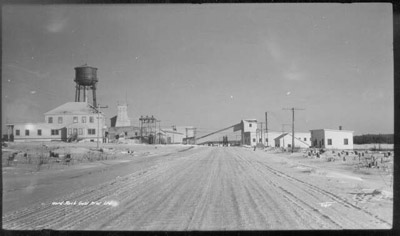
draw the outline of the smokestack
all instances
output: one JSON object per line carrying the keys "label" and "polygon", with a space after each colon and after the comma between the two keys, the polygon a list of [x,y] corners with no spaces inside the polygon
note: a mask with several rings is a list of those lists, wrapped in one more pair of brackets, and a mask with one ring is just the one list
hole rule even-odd
{"label": "smokestack", "polygon": [[342,126],[339,126],[339,130],[342,130]]}

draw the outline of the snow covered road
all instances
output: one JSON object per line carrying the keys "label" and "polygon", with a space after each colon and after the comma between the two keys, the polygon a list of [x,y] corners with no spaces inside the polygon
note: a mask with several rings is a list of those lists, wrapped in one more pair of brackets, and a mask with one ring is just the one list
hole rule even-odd
{"label": "snow covered road", "polygon": [[[376,203],[361,203],[354,198],[355,194],[350,192],[361,180],[348,178],[343,181],[337,181],[333,178],[308,172],[300,168],[294,168],[293,163],[287,162],[273,154],[243,148],[197,147],[183,152],[177,152],[138,162],[127,162],[113,169],[109,179],[95,184],[91,182],[79,189],[75,189],[67,194],[63,194],[45,202],[37,202],[26,207],[3,214],[3,229],[10,229],[105,230],[256,230],[299,229],[386,229],[391,228],[392,221],[389,214],[379,214],[373,210]],[[78,177],[81,183],[85,183],[85,175]],[[53,193],[59,191],[56,186],[52,186]],[[104,176],[112,170],[100,172]],[[120,175],[111,178],[119,171]],[[383,206],[390,206],[390,201]]]}

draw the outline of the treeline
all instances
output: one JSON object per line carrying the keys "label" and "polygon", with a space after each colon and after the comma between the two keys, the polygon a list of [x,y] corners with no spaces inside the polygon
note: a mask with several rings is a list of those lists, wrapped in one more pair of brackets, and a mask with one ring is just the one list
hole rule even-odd
{"label": "treeline", "polygon": [[393,144],[394,142],[394,135],[392,134],[369,134],[365,135],[353,136],[353,143],[356,144],[367,144],[378,143]]}

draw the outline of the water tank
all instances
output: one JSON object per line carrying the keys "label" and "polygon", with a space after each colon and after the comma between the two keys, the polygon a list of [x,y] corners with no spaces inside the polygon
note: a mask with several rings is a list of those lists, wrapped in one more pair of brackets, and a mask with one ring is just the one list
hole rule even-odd
{"label": "water tank", "polygon": [[86,66],[76,67],[75,70],[76,73],[75,80],[74,80],[77,84],[85,86],[90,86],[96,84],[98,80],[97,79],[97,68],[92,67],[88,66],[84,65]]}

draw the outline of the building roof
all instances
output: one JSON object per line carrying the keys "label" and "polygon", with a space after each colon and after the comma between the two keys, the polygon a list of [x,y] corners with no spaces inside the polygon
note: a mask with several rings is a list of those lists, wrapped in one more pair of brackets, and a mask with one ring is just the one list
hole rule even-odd
{"label": "building roof", "polygon": [[329,129],[314,129],[309,131],[322,131],[320,130],[325,131],[330,131],[345,132],[349,132],[353,133],[354,131],[347,130],[343,130]]}
{"label": "building roof", "polygon": [[165,132],[163,133],[167,133],[178,134],[183,135],[183,133],[178,132],[166,129],[161,129],[161,131]]}
{"label": "building roof", "polygon": [[286,133],[282,134],[275,138],[273,139],[280,139],[285,136],[289,134],[290,133]]}
{"label": "building roof", "polygon": [[69,114],[67,115],[92,114],[96,114],[96,111],[86,102],[68,102],[51,110],[43,114],[46,115],[64,115]]}
{"label": "building roof", "polygon": [[[279,139],[287,135],[293,136],[292,135],[292,134],[288,132],[284,133],[276,137],[275,139]],[[306,132],[295,132],[295,139],[296,138],[297,138],[299,137],[296,137],[296,133],[297,134],[305,135],[303,134],[311,135],[310,133]]]}
{"label": "building roof", "polygon": [[257,119],[244,119],[241,121],[252,122],[257,122]]}
{"label": "building roof", "polygon": [[[285,133],[275,138],[274,140],[278,140],[282,138],[287,135],[289,136],[293,136],[292,135],[291,133]],[[295,136],[294,139],[295,140],[303,143],[307,145],[309,144],[307,143]]]}
{"label": "building roof", "polygon": [[21,123],[7,124],[7,126],[15,126],[19,127],[21,126],[25,126],[26,129],[34,129],[41,128],[56,129],[60,129],[66,126],[62,124],[51,124],[40,122],[41,123],[27,122],[25,123]]}

